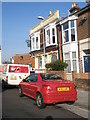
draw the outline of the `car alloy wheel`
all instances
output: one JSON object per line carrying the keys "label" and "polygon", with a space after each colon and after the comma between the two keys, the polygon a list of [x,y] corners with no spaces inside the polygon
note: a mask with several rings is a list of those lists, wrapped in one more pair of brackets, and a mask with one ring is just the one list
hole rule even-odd
{"label": "car alloy wheel", "polygon": [[44,108],[45,106],[44,101],[43,103],[43,99],[40,93],[37,93],[36,98],[36,102],[38,107],[40,108]]}

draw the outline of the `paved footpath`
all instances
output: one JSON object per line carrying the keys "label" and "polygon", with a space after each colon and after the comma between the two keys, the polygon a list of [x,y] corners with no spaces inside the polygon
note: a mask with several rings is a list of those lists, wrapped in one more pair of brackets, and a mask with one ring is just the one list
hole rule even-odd
{"label": "paved footpath", "polygon": [[58,105],[64,108],[77,114],[78,115],[83,116],[81,117],[88,118],[90,120],[90,105],[89,101],[90,91],[78,90],[77,91],[77,96],[78,100],[72,105],[64,104],[60,104]]}

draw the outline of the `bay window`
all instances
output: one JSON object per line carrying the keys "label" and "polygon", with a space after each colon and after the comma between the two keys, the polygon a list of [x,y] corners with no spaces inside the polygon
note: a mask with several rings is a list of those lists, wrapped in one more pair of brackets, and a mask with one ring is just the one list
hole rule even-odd
{"label": "bay window", "polygon": [[52,42],[54,45],[55,41],[55,28],[53,28],[52,31]]}
{"label": "bay window", "polygon": [[38,49],[39,48],[38,37],[36,37],[36,49]]}
{"label": "bay window", "polygon": [[47,32],[47,38],[46,36],[48,44],[50,44],[50,29],[48,29]]}
{"label": "bay window", "polygon": [[68,65],[67,69],[66,70],[69,74],[71,71],[71,62],[70,57],[70,53],[65,53],[65,61]]}
{"label": "bay window", "polygon": [[63,39],[64,43],[69,41],[69,26],[67,21],[65,24],[64,22],[63,29]]}
{"label": "bay window", "polygon": [[57,60],[57,55],[55,54],[53,54],[51,58],[51,62],[53,62]]}
{"label": "bay window", "polygon": [[57,39],[56,30],[56,26],[50,25],[49,27],[45,29],[46,41],[46,46],[54,45],[57,44]]}
{"label": "bay window", "polygon": [[75,28],[75,20],[73,20],[65,22],[62,26],[62,34],[63,32],[62,37],[63,43],[70,42],[71,41],[75,41],[75,37],[76,33]]}
{"label": "bay window", "polygon": [[73,70],[76,71],[77,71],[77,65],[76,56],[76,52],[72,52],[72,58]]}
{"label": "bay window", "polygon": [[42,57],[38,57],[38,68],[42,68]]}
{"label": "bay window", "polygon": [[31,51],[38,50],[40,49],[40,34],[38,33],[34,33],[32,37],[31,35]]}
{"label": "bay window", "polygon": [[32,41],[32,50],[35,50],[35,38],[33,36]]}
{"label": "bay window", "polygon": [[71,41],[75,41],[75,21],[73,20],[69,21],[71,22]]}

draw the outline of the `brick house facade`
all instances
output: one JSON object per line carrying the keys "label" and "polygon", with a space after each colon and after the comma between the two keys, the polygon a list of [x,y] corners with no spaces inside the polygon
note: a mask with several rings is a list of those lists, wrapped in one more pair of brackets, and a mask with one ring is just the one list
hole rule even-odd
{"label": "brick house facade", "polygon": [[14,54],[13,60],[14,58],[14,63],[17,64],[25,64],[29,65],[32,64],[32,68],[36,67],[35,66],[35,58],[31,57],[30,54],[16,54],[15,56]]}
{"label": "brick house facade", "polygon": [[62,20],[61,19],[60,23],[62,30],[62,46],[63,60],[67,62],[68,64],[67,72],[71,73],[71,71],[77,71],[78,73],[81,72],[90,72],[90,33],[89,35],[90,27],[90,3],[87,4],[84,8],[80,9],[78,5],[78,4],[73,3],[72,8],[71,7],[70,12],[71,14]]}
{"label": "brick house facade", "polygon": [[79,55],[80,69],[79,67],[81,73],[82,72],[90,72],[90,32],[89,34],[90,28],[90,3],[88,4],[77,13],[78,17],[77,24],[77,38],[79,42]]}
{"label": "brick house facade", "polygon": [[[67,73],[71,73],[72,71],[76,71],[77,73],[84,72],[90,72],[90,33],[89,35],[90,27],[90,3],[87,4],[84,8],[80,9],[78,5],[78,4],[73,3],[75,4],[72,4],[72,8],[70,10],[70,15],[62,19],[59,18],[59,12],[58,10],[51,14],[45,19],[42,21],[36,26],[31,29],[30,30],[31,52],[30,50],[30,52],[31,56],[35,57],[35,69],[38,70],[45,70],[44,57],[44,51],[43,47],[44,43],[43,42],[43,37],[45,41],[45,63],[48,63],[58,59],[63,60],[63,61],[68,63],[68,66],[66,70]],[[43,26],[44,28],[44,38],[43,35]]]}
{"label": "brick house facade", "polygon": [[[45,69],[45,65],[46,63],[49,63],[58,59],[60,59],[60,58],[62,54],[59,53],[61,52],[58,42],[59,44],[59,38],[61,37],[60,34],[61,36],[60,29],[60,25],[57,26],[57,23],[59,19],[59,11],[57,10],[53,13],[51,13],[51,10],[49,16],[38,24],[37,26],[33,27],[30,31],[31,48],[30,54],[35,57],[35,70],[38,71],[43,71],[44,73]],[[45,43],[45,58],[44,57],[44,45]],[[44,35],[43,32],[43,27],[44,29]],[[45,64],[44,63],[44,59],[45,60]],[[44,38],[44,42],[43,41]]]}

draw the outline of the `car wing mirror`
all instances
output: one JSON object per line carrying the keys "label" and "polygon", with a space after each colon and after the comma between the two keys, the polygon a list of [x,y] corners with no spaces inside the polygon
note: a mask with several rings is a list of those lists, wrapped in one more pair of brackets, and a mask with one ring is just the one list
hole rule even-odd
{"label": "car wing mirror", "polygon": [[28,82],[28,80],[24,79],[23,78],[23,82]]}

